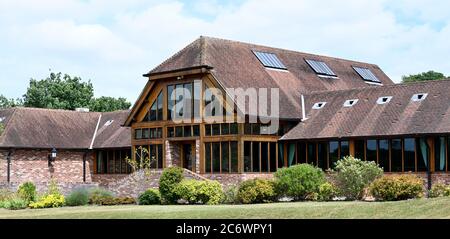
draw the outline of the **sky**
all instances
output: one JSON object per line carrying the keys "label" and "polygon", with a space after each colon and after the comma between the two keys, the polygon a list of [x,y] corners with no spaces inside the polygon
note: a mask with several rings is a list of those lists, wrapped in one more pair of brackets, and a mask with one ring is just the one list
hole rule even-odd
{"label": "sky", "polygon": [[146,0],[0,0],[0,93],[9,98],[21,97],[26,91],[30,78],[39,79],[45,78],[51,72],[61,72],[80,77],[84,80],[91,80],[94,85],[96,97],[103,96],[126,97],[131,103],[135,101],[147,81],[142,75],[202,35],[265,45],[310,53],[320,54],[377,64],[396,82],[400,82],[402,76],[432,70],[450,75],[450,1],[426,0],[398,0],[394,1],[380,0],[235,0],[226,1],[216,0],[169,0],[165,1]]}

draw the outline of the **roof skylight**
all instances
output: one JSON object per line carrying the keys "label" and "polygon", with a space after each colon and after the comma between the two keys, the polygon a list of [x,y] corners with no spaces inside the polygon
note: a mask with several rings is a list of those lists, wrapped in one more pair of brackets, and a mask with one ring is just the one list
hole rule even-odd
{"label": "roof skylight", "polygon": [[305,59],[305,60],[312,69],[319,75],[336,77],[337,75],[329,68],[327,64],[321,61],[320,61]]}
{"label": "roof skylight", "polygon": [[419,94],[414,94],[411,99],[411,100],[415,102],[424,100],[427,96],[429,94],[425,93],[417,93]]}
{"label": "roof skylight", "polygon": [[278,58],[275,54],[271,53],[255,51],[253,51],[253,52],[258,59],[264,66],[269,68],[286,70],[287,69],[284,65]]}
{"label": "roof skylight", "polygon": [[113,120],[107,120],[109,121],[105,122],[104,126],[109,126],[115,121]]}
{"label": "roof skylight", "polygon": [[353,69],[366,81],[374,82],[377,83],[381,83],[381,81],[372,73],[370,69],[365,68],[361,67],[355,67],[354,65]]}
{"label": "roof skylight", "polygon": [[323,108],[326,104],[328,102],[318,102],[314,104],[312,108],[313,109],[319,109]]}
{"label": "roof skylight", "polygon": [[346,100],[344,103],[344,107],[351,107],[355,105],[359,100],[357,99],[353,99],[349,100]]}
{"label": "roof skylight", "polygon": [[389,103],[393,97],[391,96],[385,96],[378,98],[377,103],[378,104],[380,105]]}

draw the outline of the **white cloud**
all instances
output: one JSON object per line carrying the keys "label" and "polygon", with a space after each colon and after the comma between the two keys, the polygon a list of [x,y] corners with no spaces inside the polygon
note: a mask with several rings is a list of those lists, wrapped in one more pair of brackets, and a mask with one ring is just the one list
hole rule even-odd
{"label": "white cloud", "polygon": [[[378,64],[394,80],[399,81],[402,75],[433,69],[450,75],[450,63],[446,58],[449,51],[450,25],[448,10],[450,3],[445,1],[403,1],[369,0],[327,1],[285,0],[281,5],[279,0],[248,0],[227,2],[198,0],[194,1],[151,1],[139,0],[119,1],[97,0],[88,1],[74,0],[43,0],[39,1],[11,0],[0,0],[0,36],[0,70],[6,79],[0,79],[0,92],[14,98],[24,92],[29,77],[44,77],[48,72],[48,68],[81,76],[86,79],[92,78],[98,95],[126,96],[131,100],[136,99],[146,80],[140,76],[201,35],[206,35],[352,59]],[[2,89],[11,89],[6,92]]]}

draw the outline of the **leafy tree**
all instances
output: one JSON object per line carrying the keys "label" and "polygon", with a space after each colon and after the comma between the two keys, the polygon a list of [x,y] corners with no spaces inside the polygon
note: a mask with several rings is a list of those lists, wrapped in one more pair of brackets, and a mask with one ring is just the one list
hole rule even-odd
{"label": "leafy tree", "polygon": [[[40,80],[31,79],[26,93],[23,97],[23,106],[28,107],[74,110],[75,108],[88,107],[93,111],[103,112],[128,109],[131,105],[125,98],[102,97],[98,98],[94,98],[94,89],[91,81],[83,82],[80,77],[73,77],[69,75],[60,73],[51,73],[47,78]],[[0,98],[0,105],[2,101]]]}
{"label": "leafy tree", "polygon": [[15,107],[23,105],[20,99],[9,99],[2,95],[0,95],[0,109],[5,108]]}
{"label": "leafy tree", "polygon": [[92,111],[101,112],[108,112],[118,110],[123,110],[128,109],[131,107],[131,103],[129,102],[124,98],[120,97],[120,98],[107,97],[101,96],[103,97],[93,99],[91,103],[90,108]]}
{"label": "leafy tree", "polygon": [[407,83],[423,81],[437,80],[441,80],[446,79],[446,77],[443,73],[432,71],[427,71],[429,72],[425,72],[413,75],[405,76],[402,77],[402,83]]}

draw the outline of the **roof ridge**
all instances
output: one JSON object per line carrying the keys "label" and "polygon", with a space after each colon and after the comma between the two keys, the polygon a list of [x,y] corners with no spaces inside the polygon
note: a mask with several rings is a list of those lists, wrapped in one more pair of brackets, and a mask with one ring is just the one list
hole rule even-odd
{"label": "roof ridge", "polygon": [[200,53],[199,65],[207,65],[205,61],[206,49],[206,37],[200,36],[200,51],[199,55]]}
{"label": "roof ridge", "polygon": [[377,66],[379,65],[371,63],[355,60],[345,59],[343,58],[330,56],[328,55],[322,55],[294,50],[289,49],[285,48],[268,46],[267,45],[252,43],[235,40],[226,39],[214,37],[206,36],[202,36],[203,38],[211,40],[215,40],[226,41],[232,43],[244,44],[247,45],[257,47],[262,47],[267,48],[284,51],[294,53],[301,54],[318,57],[323,57],[336,60],[341,60],[349,62],[367,64],[375,66],[379,67]]}

